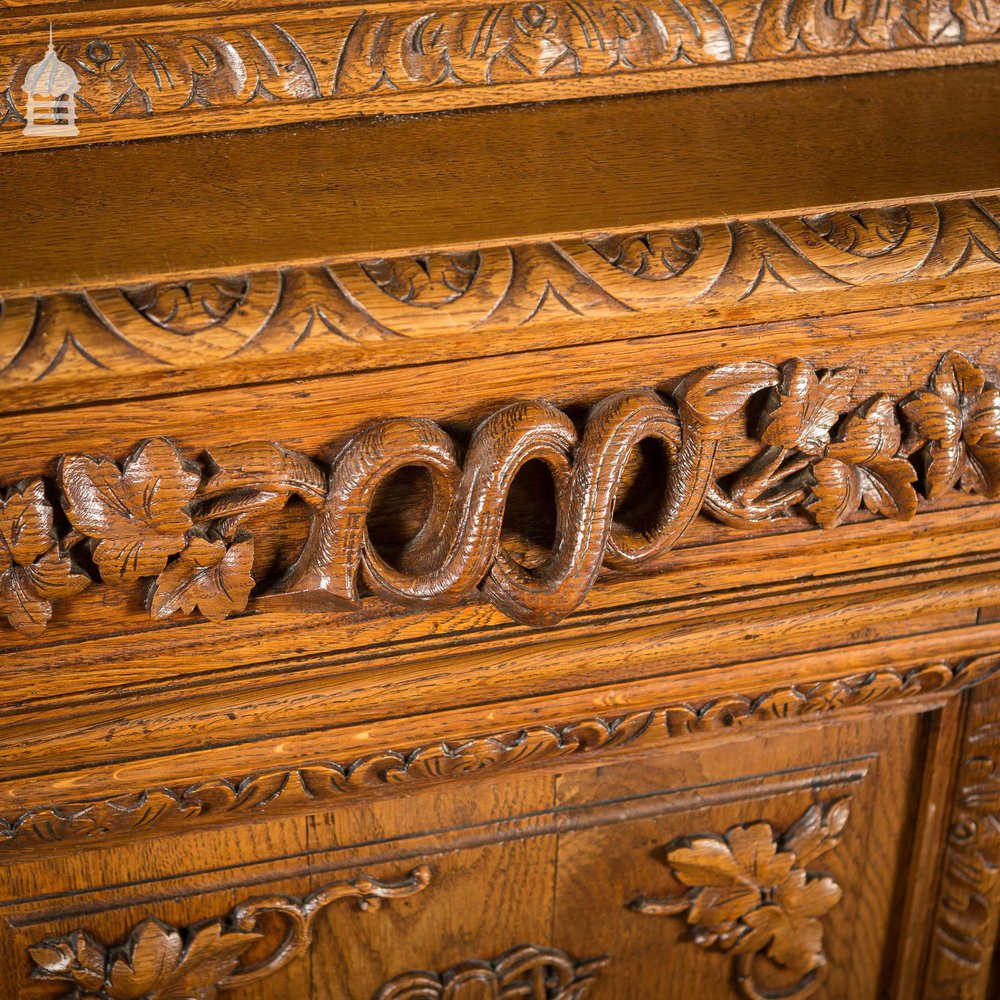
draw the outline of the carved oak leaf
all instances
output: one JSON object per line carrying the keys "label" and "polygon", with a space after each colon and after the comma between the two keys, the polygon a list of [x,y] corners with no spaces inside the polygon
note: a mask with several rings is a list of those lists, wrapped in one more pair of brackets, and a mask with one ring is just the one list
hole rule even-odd
{"label": "carved oak leaf", "polygon": [[857,375],[852,369],[818,371],[811,364],[800,359],[793,359],[782,365],[780,385],[771,391],[761,419],[758,436],[764,443],[810,455],[823,455],[829,442],[829,432],[848,406]]}
{"label": "carved oak leaf", "polygon": [[0,505],[0,612],[14,628],[27,634],[40,634],[51,617],[53,600],[75,595],[87,587],[91,581],[85,574],[76,571],[70,559],[61,553],[53,533],[53,512],[45,496],[43,483],[36,479],[13,488]]}
{"label": "carved oak leaf", "polygon": [[192,613],[196,606],[205,617],[211,620],[222,620],[232,613],[241,611],[246,607],[254,582],[252,574],[254,547],[252,536],[245,532],[239,532],[230,545],[221,540],[211,541],[199,535],[193,535],[182,554],[160,574],[150,592],[150,610],[154,618],[163,619],[177,612]]}
{"label": "carved oak leaf", "polygon": [[215,1000],[218,984],[234,971],[240,957],[261,934],[245,931],[224,931],[220,922],[215,921],[191,930],[186,949],[180,932],[154,919],[148,919],[138,926],[130,937],[122,955],[113,961],[109,970],[106,988],[107,995],[115,1000]]}
{"label": "carved oak leaf", "polygon": [[37,967],[32,973],[33,978],[69,980],[90,991],[98,991],[104,986],[107,955],[105,948],[80,929],[62,938],[44,941],[27,949]]}
{"label": "carved oak leaf", "polygon": [[943,495],[958,483],[964,491],[981,493],[991,498],[1000,495],[1000,389],[986,381],[983,371],[966,356],[958,352],[950,352],[942,358],[930,379],[930,388],[917,391],[900,405],[919,437],[927,438],[925,478],[928,496],[932,499]]}
{"label": "carved oak leaf", "polygon": [[912,484],[916,477],[914,468],[906,459],[898,457],[901,441],[901,432],[891,397],[879,393],[846,420],[827,450],[827,456],[811,466],[814,482],[811,499],[805,503],[819,524],[825,527],[834,527],[856,511],[862,503],[871,513],[899,519],[910,519],[917,511],[917,496]]}
{"label": "carved oak leaf", "polygon": [[188,507],[200,483],[200,474],[187,464],[174,446],[166,439],[153,439],[143,443],[128,457],[121,468],[113,461],[78,455],[65,456],[59,463],[59,481],[66,499],[66,512],[73,527],[94,541],[93,554],[105,580],[114,583],[160,574],[170,556],[182,550],[192,523]]}

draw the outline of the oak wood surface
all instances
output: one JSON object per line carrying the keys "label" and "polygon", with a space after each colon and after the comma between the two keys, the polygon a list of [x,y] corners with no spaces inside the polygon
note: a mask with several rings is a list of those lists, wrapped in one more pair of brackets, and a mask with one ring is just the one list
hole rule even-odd
{"label": "oak wood surface", "polygon": [[[167,274],[214,274],[337,257],[369,257],[449,245],[486,245],[533,235],[555,236],[792,212],[984,191],[996,185],[1000,80],[992,66],[977,66],[649,95],[640,97],[378,121],[359,121],[254,134],[200,137],[5,155],[1,161],[6,245],[19,252],[0,256],[0,294],[136,282]],[[100,223],[102,237],[95,245],[89,227],[62,227],[80,204]],[[518,149],[517,186],[499,203],[494,195],[508,179],[504,150]],[[55,222],[59,239],[40,238]]]}

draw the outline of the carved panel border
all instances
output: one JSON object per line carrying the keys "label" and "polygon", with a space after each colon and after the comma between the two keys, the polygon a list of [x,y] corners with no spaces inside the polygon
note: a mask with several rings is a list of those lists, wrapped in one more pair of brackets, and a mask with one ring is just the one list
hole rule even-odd
{"label": "carved panel border", "polygon": [[[668,78],[701,66],[754,65],[823,56],[882,53],[996,39],[1000,27],[1000,4],[993,0],[920,0],[890,6],[869,0],[851,5],[771,0],[667,3],[663,0],[632,0],[624,4],[548,0],[523,3],[446,3],[430,9],[407,3],[385,5],[376,11],[338,7],[323,10],[278,8],[254,14],[197,15],[121,26],[111,11],[72,16],[60,32],[58,56],[74,68],[81,82],[79,101],[84,136],[88,121],[198,120],[214,109],[229,112],[227,123],[250,127],[265,120],[295,120],[297,111],[330,114],[397,108],[400,96],[416,95],[441,106],[463,106],[491,89],[512,85],[544,86],[549,97],[562,93],[551,84],[575,81],[567,96],[580,96],[579,83],[629,79],[666,70]],[[24,75],[45,49],[45,38],[32,33],[0,49],[0,134],[18,131],[24,121]],[[165,122],[159,122],[138,134],[164,134]]]}
{"label": "carved panel border", "polygon": [[403,339],[516,328],[555,319],[574,322],[661,313],[688,307],[714,310],[749,303],[788,301],[794,313],[794,294],[892,286],[945,278],[954,283],[956,274],[995,274],[1000,263],[1000,197],[829,213],[808,217],[784,217],[549,242],[353,262],[189,280],[181,278],[148,285],[8,299],[0,304],[0,388],[45,383],[103,381],[110,376],[187,369],[301,353],[331,353]]}
{"label": "carved panel border", "polygon": [[990,655],[956,663],[936,662],[901,672],[889,669],[773,689],[762,693],[714,697],[698,702],[678,702],[613,718],[593,718],[556,726],[537,726],[460,741],[439,742],[404,751],[384,750],[342,764],[325,761],[308,762],[294,768],[260,772],[238,779],[222,777],[177,787],[154,787],[137,794],[32,809],[19,816],[0,818],[0,851],[15,851],[44,845],[94,841],[113,835],[181,829],[271,815],[283,810],[311,810],[351,798],[425,786],[482,772],[506,772],[548,761],[602,754],[637,745],[655,746],[696,735],[731,731],[745,726],[827,715],[856,707],[932,696],[973,686],[992,676],[1000,666],[1000,656]]}
{"label": "carved panel border", "polygon": [[[594,406],[581,432],[564,412],[541,400],[512,404],[483,419],[465,451],[442,427],[426,419],[389,419],[366,426],[345,444],[328,467],[268,441],[219,447],[195,463],[164,438],[144,441],[122,462],[76,454],[61,456],[57,468],[58,504],[70,528],[58,529],[51,484],[36,478],[10,486],[0,501],[0,612],[12,627],[30,636],[44,632],[57,600],[72,598],[97,580],[114,587],[140,581],[152,619],[196,612],[214,621],[244,611],[256,587],[258,607],[292,612],[352,609],[368,593],[405,607],[453,606],[472,598],[485,599],[517,622],[536,626],[556,623],[583,603],[603,567],[626,570],[658,565],[702,512],[737,530],[786,517],[799,507],[824,528],[834,528],[861,511],[905,521],[916,514],[922,494],[932,500],[957,490],[992,498],[1000,496],[1000,391],[971,359],[954,351],[943,356],[923,388],[898,401],[882,391],[856,401],[854,369],[819,370],[800,358],[779,365],[751,361],[693,371],[666,396],[650,389],[617,392]],[[559,530],[553,545],[533,568],[523,565],[505,548],[502,532],[506,500],[521,467],[536,459],[546,464],[553,478]],[[367,520],[384,481],[405,467],[424,469],[432,484],[430,508],[420,529],[391,564],[371,541]],[[294,562],[278,579],[255,579],[253,522],[261,515],[278,516],[294,500],[310,511],[311,533]],[[642,499],[642,520],[629,521],[619,501],[629,458],[641,442],[654,440],[668,456],[664,483]],[[733,426],[750,412],[754,458],[722,478],[715,464],[723,440],[746,441],[746,431]]]}

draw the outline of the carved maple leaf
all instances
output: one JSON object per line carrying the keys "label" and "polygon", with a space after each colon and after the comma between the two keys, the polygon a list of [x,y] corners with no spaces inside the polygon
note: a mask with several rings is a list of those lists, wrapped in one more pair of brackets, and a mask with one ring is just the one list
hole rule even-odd
{"label": "carved maple leaf", "polygon": [[61,553],[53,533],[53,512],[45,496],[43,483],[37,479],[13,488],[0,505],[0,611],[14,628],[27,634],[37,634],[43,631],[52,614],[52,601],[79,593],[91,583],[88,576],[77,571],[68,557]]}
{"label": "carved maple leaf", "polygon": [[189,930],[187,947],[179,931],[154,919],[148,919],[135,929],[123,954],[114,960],[108,973],[106,996],[118,1000],[215,1000],[219,983],[234,971],[240,957],[261,935],[256,932],[225,930],[218,920]]}
{"label": "carved maple leaf", "polygon": [[1000,495],[1000,389],[986,381],[983,371],[968,358],[959,352],[949,352],[940,361],[930,380],[930,388],[917,391],[900,405],[919,437],[927,439],[925,478],[928,496],[932,498],[940,497],[957,484],[964,490],[994,497]]}
{"label": "carved maple leaf", "polygon": [[93,540],[93,554],[103,577],[110,582],[123,582],[140,577],[156,575],[162,571],[169,557],[183,549],[192,523],[188,507],[200,482],[200,474],[187,464],[174,446],[164,438],[145,441],[130,455],[121,468],[114,462],[77,455],[66,456],[59,462],[59,480],[66,499],[66,510],[70,521],[77,530]]}
{"label": "carved maple leaf", "polygon": [[823,455],[829,442],[829,432],[848,406],[857,375],[852,369],[838,369],[818,372],[811,364],[800,359],[792,359],[781,367],[781,384],[770,393],[759,427],[759,437],[764,443],[810,455]]}
{"label": "carved maple leaf", "polygon": [[223,540],[212,541],[194,534],[182,554],[160,574],[150,593],[150,609],[154,618],[163,619],[178,611],[191,614],[196,608],[209,620],[221,620],[231,613],[241,611],[246,607],[254,582],[252,572],[254,547],[252,536],[241,531],[228,546]]}
{"label": "carved maple leaf", "polygon": [[827,450],[827,457],[811,465],[811,473],[815,481],[811,488],[812,496],[805,504],[822,527],[832,527],[839,524],[863,505],[872,513],[900,519],[909,519],[916,513],[917,497],[912,484],[916,477],[915,469],[907,460],[898,456],[901,443],[901,432],[891,397],[879,393],[846,420]]}

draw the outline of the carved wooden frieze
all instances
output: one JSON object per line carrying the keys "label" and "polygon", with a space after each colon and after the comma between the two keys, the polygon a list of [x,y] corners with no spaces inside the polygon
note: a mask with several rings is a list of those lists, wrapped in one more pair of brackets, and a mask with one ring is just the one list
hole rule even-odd
{"label": "carved wooden frieze", "polygon": [[[354,899],[361,910],[376,910],[384,899],[405,898],[426,889],[432,873],[425,867],[418,867],[398,882],[387,882],[364,874],[355,880],[334,883],[301,900],[285,896],[258,897],[238,905],[225,917],[184,928],[171,927],[154,918],[141,922],[123,943],[106,947],[81,928],[58,938],[44,940],[29,949],[35,965],[32,978],[68,984],[64,997],[86,997],[95,1000],[179,1000],[183,998],[215,1000],[219,990],[236,989],[265,978],[309,950],[314,922],[319,913],[337,900]],[[271,940],[258,925],[262,917],[278,918],[285,933],[264,956],[247,965],[240,960],[258,942]]]}
{"label": "carved wooden frieze", "polygon": [[714,309],[788,299],[793,293],[830,292],[996,272],[1000,256],[1000,199],[992,197],[793,217],[755,220],[552,242],[303,267],[218,278],[181,279],[122,289],[106,288],[0,301],[0,386],[29,386],[38,382],[104,380],[108,375],[195,368],[300,352],[333,352],[392,340],[512,328],[556,318],[570,322],[658,313],[689,307]]}
{"label": "carved wooden frieze", "polygon": [[[632,76],[655,70],[683,70],[691,66],[765,62],[814,56],[917,48],[993,39],[1000,30],[1000,5],[993,0],[926,0],[890,6],[869,0],[848,5],[782,0],[683,0],[632,0],[624,4],[532,0],[522,3],[417,5],[406,3],[385,4],[376,11],[345,8],[220,13],[209,20],[196,14],[123,25],[97,10],[90,25],[79,17],[59,33],[58,57],[73,67],[82,85],[78,97],[81,122],[201,115],[208,109],[231,110],[252,122],[260,105],[294,119],[294,112],[349,113],[361,101],[377,109],[396,95],[422,95],[462,106],[483,90],[503,85]],[[24,119],[22,81],[46,44],[40,34],[12,38],[0,52],[0,132],[19,128]]]}
{"label": "carved wooden frieze", "polygon": [[857,707],[960,690],[992,677],[1000,663],[998,655],[954,663],[931,663],[902,673],[892,669],[877,669],[857,675],[771,689],[766,692],[712,697],[700,702],[681,702],[611,718],[592,718],[555,726],[536,726],[464,740],[448,740],[403,751],[383,750],[344,763],[309,761],[298,766],[250,774],[240,779],[223,777],[172,787],[153,787],[138,793],[96,800],[48,805],[0,820],[0,850],[15,851],[44,844],[94,841],[110,835],[192,828],[225,820],[273,815],[283,809],[312,809],[344,799],[427,785],[474,774],[512,770],[554,760],[609,753],[629,747],[772,722],[820,716]]}
{"label": "carved wooden frieze", "polygon": [[[813,806],[779,837],[766,821],[734,826],[723,835],[698,835],[681,839],[669,846],[665,860],[675,878],[688,889],[679,895],[662,898],[640,897],[629,905],[639,913],[651,915],[681,915],[688,922],[692,941],[700,947],[720,950],[734,956],[736,983],[741,995],[751,1000],[800,1000],[813,994],[824,981],[827,966],[823,946],[823,917],[841,900],[842,890],[834,880],[807,868],[817,857],[837,846],[849,815],[849,798]],[[797,984],[770,989],[763,985],[758,960],[763,958],[798,977]]]}
{"label": "carved wooden frieze", "polygon": [[579,961],[563,951],[529,944],[516,947],[493,961],[467,960],[441,974],[422,971],[408,972],[395,977],[380,988],[373,1000],[436,1000],[475,1000],[486,997],[502,1000],[530,997],[534,1000],[583,1000],[609,961],[608,956]]}
{"label": "carved wooden frieze", "polygon": [[[604,567],[622,570],[659,564],[701,512],[736,529],[785,517],[801,507],[823,528],[834,528],[860,511],[901,520],[914,517],[921,492],[932,499],[955,489],[993,498],[1000,492],[1000,391],[972,359],[953,351],[942,358],[923,389],[899,401],[882,392],[855,400],[856,370],[821,370],[799,358],[777,365],[749,361],[692,372],[666,396],[651,389],[617,392],[594,406],[581,433],[563,411],[541,400],[512,404],[483,419],[464,452],[442,427],[426,419],[386,419],[363,428],[325,465],[266,441],[215,448],[196,463],[163,438],[144,441],[122,462],[74,454],[59,458],[55,490],[37,478],[9,487],[0,507],[0,609],[11,626],[29,635],[44,631],[55,600],[76,594],[93,581],[114,587],[142,579],[153,619],[194,612],[215,620],[244,610],[255,587],[262,607],[296,612],[356,607],[365,593],[407,606],[451,606],[479,595],[516,621],[532,625],[554,624],[581,604]],[[506,498],[521,467],[539,459],[552,471],[560,531],[541,564],[528,569],[506,550],[501,535]],[[371,542],[367,520],[383,482],[404,467],[425,469],[434,489],[426,522],[391,565]],[[255,579],[253,522],[261,514],[277,515],[293,499],[311,513],[310,535],[294,563],[277,579]],[[619,493],[630,454],[645,440],[657,440],[668,456],[666,483],[650,500],[651,521],[635,528],[620,519]],[[750,410],[756,456],[722,479],[715,466],[719,445],[735,431],[733,420]],[[70,530],[56,531],[51,497],[57,497]],[[79,551],[92,561],[89,574],[74,558]]]}

